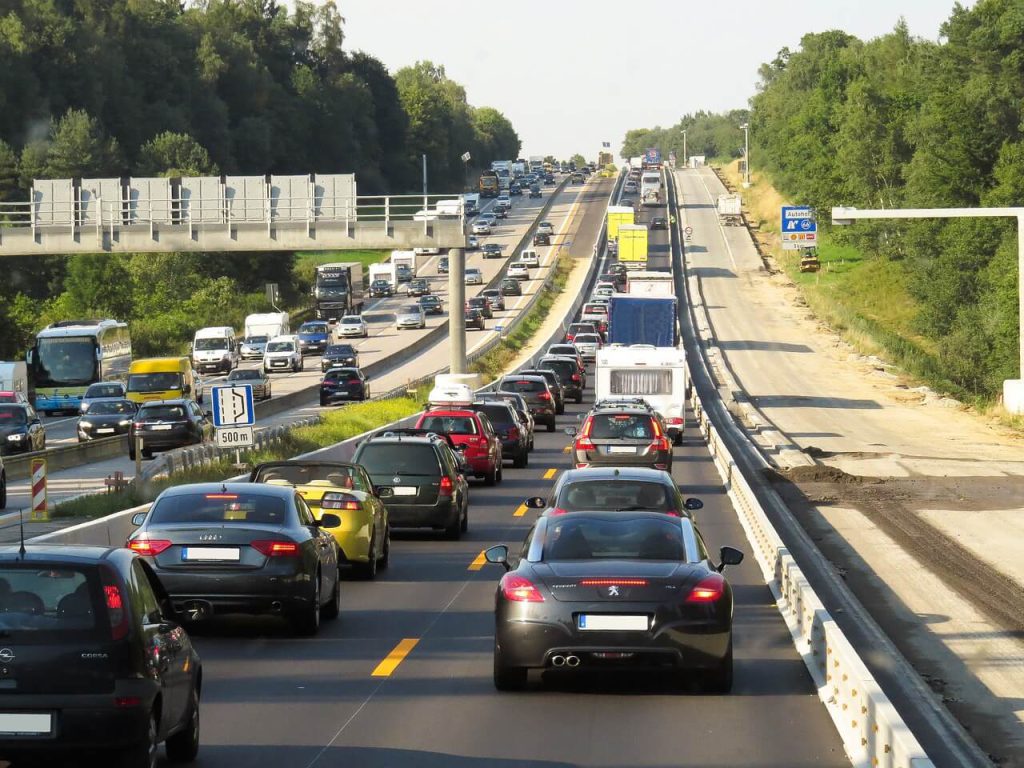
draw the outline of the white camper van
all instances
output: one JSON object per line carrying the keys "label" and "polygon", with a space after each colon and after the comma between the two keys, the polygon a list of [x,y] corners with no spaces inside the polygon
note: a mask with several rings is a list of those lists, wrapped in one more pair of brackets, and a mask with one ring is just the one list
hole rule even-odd
{"label": "white camper van", "polygon": [[625,398],[643,398],[661,415],[667,431],[677,445],[681,444],[685,420],[686,403],[689,390],[684,349],[674,347],[656,347],[652,345],[608,346],[597,351],[596,366],[595,401]]}

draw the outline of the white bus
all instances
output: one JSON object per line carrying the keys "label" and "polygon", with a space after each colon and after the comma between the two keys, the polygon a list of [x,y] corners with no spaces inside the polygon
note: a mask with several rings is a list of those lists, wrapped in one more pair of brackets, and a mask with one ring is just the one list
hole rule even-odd
{"label": "white bus", "polygon": [[642,205],[647,206],[654,206],[661,205],[665,202],[662,190],[661,175],[659,171],[652,171],[648,170],[641,173],[640,190],[640,196]]}
{"label": "white bus", "polygon": [[102,381],[125,380],[132,360],[131,341],[127,324],[107,318],[99,321],[79,320],[63,321],[51,324],[39,332],[27,358],[30,375],[35,387],[35,409],[48,415],[58,411],[78,412],[82,398],[89,385]]}

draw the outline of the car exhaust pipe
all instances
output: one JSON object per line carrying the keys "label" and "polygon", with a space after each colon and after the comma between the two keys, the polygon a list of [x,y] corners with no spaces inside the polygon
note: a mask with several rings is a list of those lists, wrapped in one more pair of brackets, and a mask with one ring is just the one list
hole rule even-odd
{"label": "car exhaust pipe", "polygon": [[565,657],[561,655],[556,655],[551,658],[551,662],[552,666],[557,667],[561,667],[565,665],[566,661]]}
{"label": "car exhaust pipe", "polygon": [[281,612],[282,608],[282,603],[279,601],[273,601],[270,607],[273,612]]}
{"label": "car exhaust pipe", "polygon": [[580,663],[580,658],[574,655],[570,655],[565,658],[565,662],[566,666],[573,668],[578,667]]}

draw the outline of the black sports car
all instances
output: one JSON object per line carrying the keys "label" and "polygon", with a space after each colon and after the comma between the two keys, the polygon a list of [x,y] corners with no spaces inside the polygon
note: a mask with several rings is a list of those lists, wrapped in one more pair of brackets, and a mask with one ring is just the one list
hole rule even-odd
{"label": "black sports car", "polygon": [[500,691],[524,688],[529,670],[663,669],[675,674],[681,683],[699,675],[706,689],[727,693],[732,687],[732,591],[720,571],[743,560],[742,551],[722,546],[719,565],[712,564],[691,519],[652,512],[583,512],[539,518],[523,547],[525,557],[512,559],[505,544],[489,548],[485,554],[487,561],[504,565],[507,572],[498,584],[495,609],[494,684]]}

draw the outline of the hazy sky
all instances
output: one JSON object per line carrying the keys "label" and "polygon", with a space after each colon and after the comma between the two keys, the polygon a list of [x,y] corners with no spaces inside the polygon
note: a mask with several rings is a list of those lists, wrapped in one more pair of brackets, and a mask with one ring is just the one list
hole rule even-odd
{"label": "hazy sky", "polygon": [[345,21],[346,50],[362,49],[378,58],[392,71],[426,58],[445,67],[448,76],[465,86],[470,104],[497,107],[511,120],[523,142],[523,155],[550,154],[563,158],[579,151],[591,159],[603,141],[610,141],[616,156],[627,129],[672,125],[685,113],[705,109],[715,111],[744,106],[755,91],[758,67],[785,46],[796,49],[803,34],[839,28],[867,40],[890,31],[902,15],[914,36],[935,40],[953,7],[953,0],[652,0],[489,0],[485,2],[406,0],[336,0]]}

